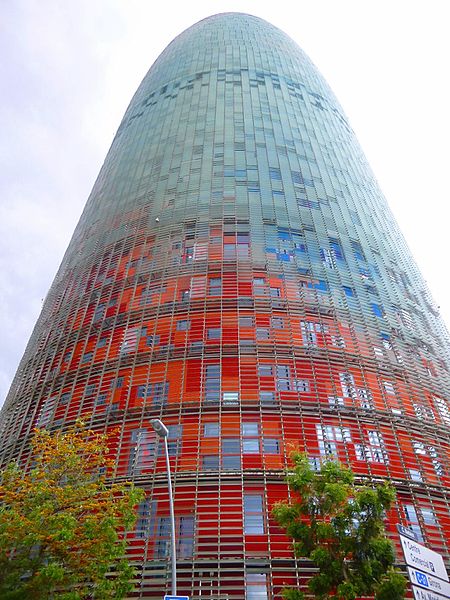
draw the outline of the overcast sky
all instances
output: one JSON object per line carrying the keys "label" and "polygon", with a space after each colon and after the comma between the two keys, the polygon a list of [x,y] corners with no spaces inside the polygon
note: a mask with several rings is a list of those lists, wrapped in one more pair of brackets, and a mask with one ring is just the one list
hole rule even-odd
{"label": "overcast sky", "polygon": [[450,323],[450,288],[447,263],[448,254],[450,102],[450,0],[290,0],[264,1],[202,0],[156,2],[149,0],[0,0],[0,79],[2,91],[0,102],[0,323],[3,340],[0,349],[0,405],[5,396],[47,292],[129,100],[148,69],[167,44],[186,27],[211,14],[229,11],[247,12],[261,17],[284,30],[303,47],[328,81],[343,106],[447,323]]}

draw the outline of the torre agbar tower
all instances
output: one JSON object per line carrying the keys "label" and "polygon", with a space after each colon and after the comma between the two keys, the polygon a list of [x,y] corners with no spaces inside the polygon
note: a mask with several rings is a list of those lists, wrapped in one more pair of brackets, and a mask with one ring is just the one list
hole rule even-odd
{"label": "torre agbar tower", "polygon": [[388,532],[396,541],[396,522],[412,528],[428,546],[449,557],[449,339],[424,282],[338,102],[317,70],[296,44],[281,31],[257,17],[241,14],[223,14],[204,19],[181,34],[166,48],[145,77],[126,112],[37,322],[1,415],[1,454],[3,462],[27,459],[30,437],[35,426],[57,431],[85,414],[94,430],[114,432],[112,447],[117,456],[113,478],[133,481],[148,492],[134,531],[128,533],[130,557],[137,567],[135,598],[159,597],[170,590],[170,527],[166,465],[162,446],[150,422],[159,417],[169,428],[169,450],[174,483],[179,592],[195,598],[264,600],[279,597],[283,585],[306,584],[309,564],[293,558],[290,542],[269,515],[274,502],[288,495],[283,475],[293,446],[307,452],[314,467],[331,455],[351,467],[364,482],[392,481],[398,490],[398,503],[387,519]]}

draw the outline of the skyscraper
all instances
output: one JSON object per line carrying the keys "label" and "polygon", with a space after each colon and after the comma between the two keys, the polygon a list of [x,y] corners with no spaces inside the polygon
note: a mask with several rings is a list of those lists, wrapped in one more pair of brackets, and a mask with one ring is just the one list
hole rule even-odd
{"label": "skyscraper", "polygon": [[274,501],[287,495],[283,474],[290,448],[296,445],[305,450],[315,466],[326,456],[336,456],[368,481],[390,478],[398,488],[398,505],[387,526],[394,537],[396,521],[412,527],[431,547],[446,554],[450,530],[448,487],[450,408],[448,362],[449,340],[426,287],[336,99],[310,61],[286,35],[260,19],[237,13],[207,18],[181,34],[164,51],[144,79],[127,110],[50,291],[1,414],[1,451],[3,461],[25,456],[33,427],[60,428],[87,414],[94,428],[120,431],[115,437],[117,478],[132,478],[148,492],[135,532],[130,532],[130,555],[139,567],[138,597],[159,596],[168,586],[169,513],[164,459],[149,421],[160,417],[169,428],[169,448],[173,468],[180,568],[179,591],[195,598],[272,598],[287,584],[304,583],[304,565],[292,558],[289,543],[268,515]]}

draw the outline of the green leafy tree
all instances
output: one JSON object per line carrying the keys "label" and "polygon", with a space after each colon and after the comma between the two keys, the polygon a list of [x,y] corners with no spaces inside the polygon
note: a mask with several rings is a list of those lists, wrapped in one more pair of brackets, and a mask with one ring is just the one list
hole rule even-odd
{"label": "green leafy tree", "polygon": [[0,597],[4,600],[28,600],[53,598],[60,600],[123,598],[132,588],[130,581],[135,572],[125,558],[126,543],[120,532],[132,528],[136,520],[136,505],[142,500],[143,492],[131,485],[107,483],[106,474],[112,465],[109,457],[108,436],[86,429],[81,421],[69,430],[52,435],[45,430],[37,430],[33,437],[31,451],[31,468],[25,469],[12,462],[0,474]]}
{"label": "green leafy tree", "polygon": [[380,600],[403,600],[407,581],[399,571],[394,569],[395,549],[386,536],[383,520],[385,512],[390,509],[395,500],[395,489],[387,482],[374,486],[362,486],[355,483],[353,472],[334,461],[323,462],[320,472],[313,471],[306,455],[295,451],[291,456],[295,467],[286,477],[293,497],[292,501],[282,501],[275,504],[272,513],[277,522],[293,540],[293,549],[296,556],[310,559],[320,571],[308,581],[309,594],[305,594],[297,588],[285,588],[282,596],[287,600],[302,600],[309,597],[325,600],[332,598],[343,600],[353,600],[361,596],[370,596]]}

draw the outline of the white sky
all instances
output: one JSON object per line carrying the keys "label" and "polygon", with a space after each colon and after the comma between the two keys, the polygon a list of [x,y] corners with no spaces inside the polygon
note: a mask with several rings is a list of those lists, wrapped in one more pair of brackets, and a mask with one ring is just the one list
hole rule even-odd
{"label": "white sky", "polygon": [[202,0],[155,2],[151,0],[0,0],[0,81],[3,92],[0,98],[0,327],[2,342],[0,349],[0,404],[5,396],[47,292],[115,132],[134,91],[157,56],[176,35],[195,22],[214,13],[230,11],[247,12],[262,17],[281,28],[302,46],[328,81],[343,106],[406,237],[446,321],[450,323],[450,286],[447,269],[447,250],[449,206],[448,175],[450,128],[450,0],[290,0],[264,1]]}

